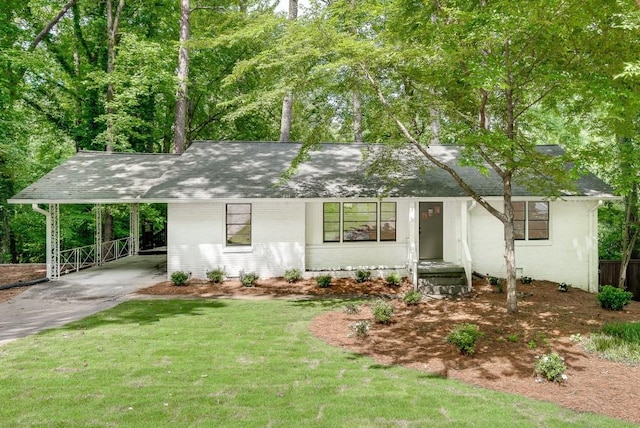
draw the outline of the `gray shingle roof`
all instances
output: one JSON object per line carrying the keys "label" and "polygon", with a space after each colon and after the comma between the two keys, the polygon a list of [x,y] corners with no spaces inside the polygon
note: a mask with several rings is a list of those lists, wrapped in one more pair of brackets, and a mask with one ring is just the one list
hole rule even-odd
{"label": "gray shingle roof", "polygon": [[180,156],[175,155],[163,154],[118,153],[81,151],[17,194],[9,201],[15,203],[103,203],[135,200],[150,188],[155,182]]}
{"label": "gray shingle roof", "polygon": [[[393,170],[397,179],[392,181],[377,174],[367,174],[367,168],[375,159],[375,153],[383,147],[361,144],[323,144],[309,152],[309,158],[301,164],[290,180],[281,185],[282,177],[303,146],[295,143],[259,142],[224,142],[202,141],[193,143],[183,155],[157,155],[128,153],[81,152],[14,197],[11,202],[23,203],[40,202],[111,202],[137,199],[158,202],[211,200],[209,199],[377,197],[384,191],[387,197],[430,197],[439,198],[467,196],[448,174],[439,168],[426,166],[417,152],[410,148],[403,149]],[[495,174],[483,175],[475,168],[458,166],[460,148],[452,146],[432,146],[429,150],[439,159],[451,166],[483,196],[502,196],[502,183]],[[611,189],[594,175],[585,175],[578,181],[576,192],[565,194],[598,198],[613,197]],[[539,146],[541,151],[555,156],[563,151],[558,146]],[[526,188],[515,185],[514,196],[534,196]]]}

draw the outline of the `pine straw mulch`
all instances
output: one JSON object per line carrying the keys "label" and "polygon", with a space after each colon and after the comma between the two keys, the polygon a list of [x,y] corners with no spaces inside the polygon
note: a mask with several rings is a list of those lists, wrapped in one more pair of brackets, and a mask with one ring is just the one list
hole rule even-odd
{"label": "pine straw mulch", "polygon": [[[427,299],[417,306],[407,307],[400,298],[411,286],[406,283],[397,288],[387,286],[381,279],[360,285],[349,279],[335,280],[330,288],[320,289],[312,279],[289,285],[280,278],[262,281],[252,288],[243,287],[238,281],[228,281],[221,285],[213,285],[200,280],[196,285],[176,287],[167,282],[139,291],[144,294],[201,297],[257,298],[315,296],[335,297],[348,296],[381,296],[392,300],[395,309],[392,323],[388,325],[375,324],[368,303],[363,303],[360,314],[350,315],[341,310],[324,313],[312,320],[310,328],[313,334],[327,343],[369,356],[381,363],[402,365],[487,388],[552,402],[579,411],[600,413],[640,424],[640,368],[607,361],[585,352],[580,344],[571,340],[572,335],[587,335],[598,330],[607,321],[640,321],[640,302],[633,302],[620,312],[607,311],[600,308],[593,294],[574,288],[565,293],[559,292],[556,283],[536,280],[530,285],[519,284],[519,312],[513,316],[506,313],[506,294],[497,292],[483,280],[474,280],[474,291],[470,296],[454,299]],[[566,359],[568,380],[562,384],[536,381],[533,372],[536,357],[549,352],[557,352]],[[446,343],[445,338],[453,325],[463,322],[478,323],[483,334],[472,357],[460,355],[454,346]],[[358,320],[372,320],[369,336],[362,340],[352,337],[350,326]]]}

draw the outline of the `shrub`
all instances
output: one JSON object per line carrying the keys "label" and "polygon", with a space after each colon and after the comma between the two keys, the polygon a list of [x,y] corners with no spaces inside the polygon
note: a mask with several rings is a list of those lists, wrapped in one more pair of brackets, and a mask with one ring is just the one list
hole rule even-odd
{"label": "shrub", "polygon": [[285,271],[284,275],[284,279],[289,283],[294,283],[302,279],[302,275],[300,270],[298,269],[289,269]]}
{"label": "shrub", "polygon": [[365,282],[370,280],[371,276],[371,271],[362,269],[358,269],[357,271],[356,269],[355,276],[356,282],[361,283]]}
{"label": "shrub", "polygon": [[569,285],[567,283],[563,282],[558,285],[558,290],[561,292],[568,292]]}
{"label": "shrub", "polygon": [[222,283],[225,281],[227,273],[226,273],[225,269],[220,267],[210,271],[207,271],[206,275],[209,281],[215,283]]}
{"label": "shrub", "polygon": [[347,302],[344,306],[344,312],[348,314],[356,314],[360,312],[360,305],[354,302]]}
{"label": "shrub", "polygon": [[411,290],[411,291],[406,292],[403,297],[403,301],[404,301],[406,305],[410,306],[411,305],[415,305],[419,304],[423,297],[421,292],[415,290]]}
{"label": "shrub", "polygon": [[537,359],[534,369],[535,374],[540,378],[543,378],[549,381],[561,382],[567,379],[566,373],[566,366],[563,358],[556,353],[549,354],[545,354]]}
{"label": "shrub", "polygon": [[615,311],[622,310],[624,306],[628,304],[633,296],[633,293],[624,290],[610,285],[604,285],[596,297],[602,308]]}
{"label": "shrub", "polygon": [[372,311],[374,318],[377,323],[385,324],[389,324],[393,315],[393,305],[389,302],[380,299],[375,301],[372,305]]}
{"label": "shrub", "polygon": [[393,272],[389,274],[385,278],[387,285],[391,285],[395,286],[400,285],[402,279],[399,273],[397,272]]}
{"label": "shrub", "polygon": [[322,288],[327,288],[331,286],[332,278],[330,275],[321,275],[315,278],[318,286]]}
{"label": "shrub", "polygon": [[508,341],[513,343],[518,342],[519,338],[517,334],[512,334],[507,337],[507,339]]}
{"label": "shrub", "polygon": [[475,324],[465,323],[457,324],[446,337],[446,341],[456,346],[463,355],[470,355],[474,353],[476,341],[484,334],[479,331],[479,327]]}
{"label": "shrub", "polygon": [[613,322],[602,325],[601,332],[606,335],[622,339],[624,342],[631,343],[640,344],[640,322]]}
{"label": "shrub", "polygon": [[246,287],[251,287],[255,286],[256,282],[259,278],[258,274],[254,272],[250,272],[246,273],[241,271],[240,276],[240,280],[242,285]]}
{"label": "shrub", "polygon": [[521,283],[524,284],[530,284],[534,281],[533,280],[531,277],[527,276],[522,276],[520,279]]}
{"label": "shrub", "polygon": [[352,335],[355,336],[359,338],[363,338],[367,336],[370,329],[370,325],[369,321],[363,320],[350,325],[350,328],[352,332]]}
{"label": "shrub", "polygon": [[186,273],[182,271],[176,271],[171,274],[171,281],[174,286],[181,286],[186,285],[191,275],[191,273]]}
{"label": "shrub", "polygon": [[496,277],[492,276],[488,276],[487,278],[490,285],[496,286],[497,285],[500,283],[500,279]]}

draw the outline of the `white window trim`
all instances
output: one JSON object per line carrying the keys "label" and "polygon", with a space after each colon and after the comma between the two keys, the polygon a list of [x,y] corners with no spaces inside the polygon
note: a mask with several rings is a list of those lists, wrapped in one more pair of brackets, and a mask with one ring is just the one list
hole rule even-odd
{"label": "white window trim", "polygon": [[254,203],[248,203],[251,207],[251,245],[228,245],[227,240],[227,205],[232,204],[241,204],[239,203],[247,204],[247,202],[227,202],[221,204],[221,218],[223,219],[222,224],[222,242],[223,246],[222,251],[224,254],[243,253],[252,253],[254,244],[253,230],[254,218]]}

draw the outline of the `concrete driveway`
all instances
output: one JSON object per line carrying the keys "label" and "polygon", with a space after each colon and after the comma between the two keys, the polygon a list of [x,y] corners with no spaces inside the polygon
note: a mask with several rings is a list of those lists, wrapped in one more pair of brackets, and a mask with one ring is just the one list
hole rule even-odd
{"label": "concrete driveway", "polygon": [[166,280],[166,255],[146,255],[130,257],[111,262],[104,265],[63,276],[59,281],[43,283],[31,286],[27,290],[10,300],[0,304],[0,344],[21,337],[51,328],[57,327],[112,307],[126,300],[128,295],[140,289]]}

